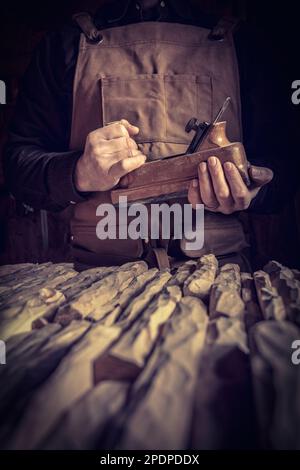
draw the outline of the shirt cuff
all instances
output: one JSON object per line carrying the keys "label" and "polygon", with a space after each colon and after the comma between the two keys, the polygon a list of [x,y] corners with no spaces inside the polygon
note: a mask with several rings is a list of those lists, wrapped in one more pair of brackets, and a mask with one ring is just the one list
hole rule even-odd
{"label": "shirt cuff", "polygon": [[60,153],[52,157],[48,163],[47,176],[47,181],[50,198],[57,204],[66,206],[67,205],[85,201],[89,193],[82,193],[76,190],[74,179],[74,173],[76,166],[78,160],[83,153],[80,151],[70,151],[68,152]]}

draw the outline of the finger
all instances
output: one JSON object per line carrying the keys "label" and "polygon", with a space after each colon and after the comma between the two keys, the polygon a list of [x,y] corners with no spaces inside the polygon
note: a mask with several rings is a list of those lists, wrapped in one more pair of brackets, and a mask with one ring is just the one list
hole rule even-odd
{"label": "finger", "polygon": [[195,210],[197,204],[201,204],[203,203],[201,199],[199,187],[199,183],[198,179],[194,179],[190,184],[188,191],[188,200],[189,202]]}
{"label": "finger", "polygon": [[[139,133],[139,129],[138,127],[131,124],[128,120],[124,119],[120,119],[120,120],[107,123],[105,127],[105,129],[113,127],[111,128],[113,128],[117,126],[121,126],[125,128],[129,135],[135,136],[135,135]],[[124,128],[123,131],[124,133]]]}
{"label": "finger", "polygon": [[134,136],[138,134],[139,132],[139,128],[136,126],[132,124],[127,120],[125,119],[121,119],[120,122],[127,130],[130,135]]}
{"label": "finger", "polygon": [[233,202],[232,197],[231,199],[230,189],[227,183],[222,166],[218,158],[213,156],[208,158],[208,166],[212,181],[214,192],[219,205],[221,205],[224,210],[229,209]]}
{"label": "finger", "polygon": [[206,162],[200,162],[198,169],[198,175],[200,192],[200,196],[204,204],[208,209],[213,210],[217,209],[219,204],[215,196],[213,187],[210,175],[208,171],[207,164]]}
{"label": "finger", "polygon": [[114,164],[109,170],[109,176],[120,179],[122,177],[128,173],[138,168],[144,164],[146,160],[146,156],[144,155],[139,155],[137,156],[123,159]]}
{"label": "finger", "polygon": [[124,126],[119,122],[115,122],[117,123],[112,123],[104,127],[95,130],[91,132],[88,136],[89,143],[94,146],[95,146],[101,143],[101,146],[106,140],[110,141],[113,139],[117,139],[123,137],[130,138],[129,134],[125,126]]}
{"label": "finger", "polygon": [[123,137],[116,138],[111,140],[105,140],[98,144],[98,153],[102,155],[103,156],[109,156],[114,153],[120,151],[130,149],[134,150],[139,148],[138,147],[136,143],[132,138],[123,136]]}
{"label": "finger", "polygon": [[249,174],[253,183],[252,187],[259,187],[263,186],[268,183],[272,180],[274,175],[272,170],[268,168],[265,167],[251,166],[249,170]]}
{"label": "finger", "polygon": [[139,128],[130,124],[127,120],[123,119],[119,121],[106,126],[103,128],[104,134],[104,138],[108,140],[114,139],[117,138],[124,136],[128,138],[135,135],[139,133]]}
{"label": "finger", "polygon": [[134,180],[134,173],[133,172],[129,173],[121,178],[119,185],[120,183],[120,187],[125,188],[126,188],[132,184]]}
{"label": "finger", "polygon": [[124,149],[119,151],[112,154],[108,155],[107,160],[109,163],[110,168],[114,164],[125,159],[131,158],[139,156],[144,156],[142,152],[140,150],[136,149]]}
{"label": "finger", "polygon": [[250,195],[248,189],[243,180],[237,168],[234,164],[230,162],[226,162],[224,165],[224,169],[227,182],[228,182],[231,194],[232,197],[237,210],[241,210],[245,209],[249,206],[250,200]]}
{"label": "finger", "polygon": [[134,135],[138,133],[138,128],[129,124],[128,121],[123,120],[117,121],[109,124],[90,133],[89,136],[91,143],[96,144],[101,141],[105,140],[109,140],[116,139],[120,137],[125,137],[129,138],[131,134]]}

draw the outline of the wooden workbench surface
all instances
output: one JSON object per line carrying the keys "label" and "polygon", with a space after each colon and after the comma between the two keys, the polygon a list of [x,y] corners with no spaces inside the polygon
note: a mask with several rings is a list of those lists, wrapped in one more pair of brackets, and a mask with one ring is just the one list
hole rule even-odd
{"label": "wooden workbench surface", "polygon": [[118,267],[96,268],[77,273],[71,264],[23,264],[0,267],[0,338],[6,345],[6,364],[0,365],[0,447],[12,449],[198,449],[221,448],[300,448],[300,409],[299,405],[300,369],[292,343],[300,338],[300,273],[272,262],[253,275],[241,273],[237,265],[229,264],[219,268],[214,257],[210,255],[194,261],[189,261],[170,272],[147,268],[145,262],[131,263]]}

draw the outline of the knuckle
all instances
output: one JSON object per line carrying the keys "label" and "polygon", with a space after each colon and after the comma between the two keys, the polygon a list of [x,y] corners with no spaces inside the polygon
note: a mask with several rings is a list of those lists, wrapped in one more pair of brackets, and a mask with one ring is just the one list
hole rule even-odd
{"label": "knuckle", "polygon": [[93,146],[96,144],[97,140],[97,136],[96,131],[92,131],[94,132],[89,133],[87,137],[87,140],[90,145]]}
{"label": "knuckle", "polygon": [[210,199],[209,201],[208,199],[207,205],[210,207],[215,208],[219,205],[218,204],[214,199]]}
{"label": "knuckle", "polygon": [[242,204],[240,204],[240,210],[245,210],[249,208],[250,204],[250,200],[244,200]]}
{"label": "knuckle", "polygon": [[129,154],[128,148],[125,148],[121,150],[118,153],[118,155],[122,160],[128,158]]}
{"label": "knuckle", "polygon": [[136,143],[132,138],[128,138],[127,141],[127,143],[130,148],[137,149],[138,147]]}
{"label": "knuckle", "polygon": [[228,190],[222,189],[218,191],[218,199],[223,200],[227,200],[229,198],[230,194]]}
{"label": "knuckle", "polygon": [[111,140],[109,144],[110,144],[112,150],[115,150],[115,152],[123,152],[127,150],[128,152],[128,148],[127,137],[125,136],[121,136],[123,137],[119,137],[115,142],[115,140]]}
{"label": "knuckle", "polygon": [[236,194],[236,199],[241,202],[243,203],[246,200],[247,196],[247,190],[241,188],[241,189],[238,190]]}
{"label": "knuckle", "polygon": [[202,197],[202,199],[205,205],[210,208],[217,208],[219,204],[217,202],[215,199],[213,199]]}
{"label": "knuckle", "polygon": [[95,162],[100,163],[103,161],[103,152],[100,151],[97,146],[95,147],[93,147],[92,152],[90,154],[90,160]]}
{"label": "knuckle", "polygon": [[116,126],[117,126],[117,130],[121,135],[126,137],[128,134],[126,127],[121,123],[117,123]]}
{"label": "knuckle", "polygon": [[93,146],[93,152],[96,157],[100,157],[101,156],[103,152],[102,151],[102,146],[98,143],[94,145]]}
{"label": "knuckle", "polygon": [[132,149],[131,154],[134,158],[135,157],[143,156],[142,152],[141,152],[137,149]]}
{"label": "knuckle", "polygon": [[251,200],[246,196],[242,197],[237,197],[236,200],[236,205],[239,211],[240,210],[244,210],[248,208],[250,204]]}

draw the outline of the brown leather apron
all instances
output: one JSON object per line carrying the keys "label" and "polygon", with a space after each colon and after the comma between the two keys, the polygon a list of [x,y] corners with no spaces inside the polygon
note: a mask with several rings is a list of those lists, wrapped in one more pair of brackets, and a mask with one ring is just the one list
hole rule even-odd
{"label": "brown leather apron", "polygon": [[[141,128],[136,141],[149,160],[185,152],[191,138],[184,130],[188,120],[194,116],[203,121],[211,121],[226,97],[231,95],[232,103],[224,118],[228,123],[228,136],[231,141],[242,140],[239,77],[232,33],[228,33],[223,41],[209,40],[209,29],[175,23],[145,22],[101,30],[102,41],[94,43],[88,40],[85,34],[81,34],[73,91],[73,110],[70,149],[83,149],[88,133],[113,121],[124,118]],[[88,265],[105,265],[120,264],[143,257],[148,245],[142,240],[99,240],[96,236],[96,225],[100,218],[96,216],[96,208],[101,203],[110,202],[109,192],[94,193],[86,202],[76,204],[71,224],[73,254],[76,261]],[[247,246],[241,223],[235,215],[227,216],[205,212],[205,243],[202,251],[190,252],[185,251],[185,240],[181,240],[181,250],[188,256],[198,256],[210,252],[220,255],[236,253]],[[149,243],[160,247],[159,241]]]}

